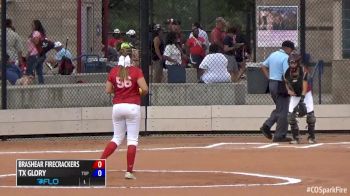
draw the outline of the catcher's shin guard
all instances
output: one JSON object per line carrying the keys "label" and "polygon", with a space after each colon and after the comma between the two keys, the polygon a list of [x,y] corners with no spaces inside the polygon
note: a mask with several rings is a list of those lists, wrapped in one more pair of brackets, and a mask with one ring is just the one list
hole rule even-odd
{"label": "catcher's shin guard", "polygon": [[299,139],[299,130],[298,123],[296,118],[296,114],[295,112],[291,113],[289,112],[287,117],[288,119],[288,123],[289,123],[291,127],[291,131],[292,133],[293,139]]}
{"label": "catcher's shin guard", "polygon": [[315,137],[314,133],[315,127],[316,118],[313,111],[308,113],[307,112],[307,116],[306,121],[308,125],[308,133],[310,138],[314,139]]}

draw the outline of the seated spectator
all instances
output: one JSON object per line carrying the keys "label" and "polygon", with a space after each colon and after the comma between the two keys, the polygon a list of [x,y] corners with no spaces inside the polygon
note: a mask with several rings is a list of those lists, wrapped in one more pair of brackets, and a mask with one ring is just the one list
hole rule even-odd
{"label": "seated spectator", "polygon": [[199,66],[203,59],[205,55],[205,42],[204,38],[200,37],[199,36],[199,29],[195,27],[192,31],[193,36],[188,39],[186,44],[187,48],[187,54],[189,54],[190,58],[190,62],[197,70],[197,77],[198,81],[200,79]]}
{"label": "seated spectator", "polygon": [[[22,72],[20,68],[11,60],[9,55],[7,53],[6,55],[6,59],[7,63],[6,68],[6,78],[8,82],[9,83],[13,85],[18,84],[22,85],[31,83],[34,78],[30,76],[23,76],[22,78]],[[1,77],[1,73],[0,71],[0,75]]]}
{"label": "seated spectator", "polygon": [[[64,75],[68,75],[72,73],[74,67],[73,68],[70,66],[73,66],[72,63],[72,55],[70,51],[68,49],[64,48],[61,42],[57,41],[56,43],[55,41],[55,45],[54,49],[55,49],[57,53],[56,53],[55,57],[48,60],[49,64],[46,64],[51,68],[49,69],[55,68],[60,65],[59,70],[60,74]],[[68,70],[63,70],[65,69],[70,69]]]}
{"label": "seated spectator", "polygon": [[8,81],[13,85],[15,85],[18,79],[19,80],[22,76],[22,74],[20,69],[17,65],[13,64],[8,64],[6,70],[6,76]]}
{"label": "seated spectator", "polygon": [[209,48],[209,53],[203,60],[199,67],[199,68],[203,70],[204,72],[201,77],[201,81],[208,84],[209,83],[224,83],[231,82],[231,76],[229,72],[228,71],[228,61],[226,57],[221,53],[220,52],[220,47],[216,44],[212,44]]}

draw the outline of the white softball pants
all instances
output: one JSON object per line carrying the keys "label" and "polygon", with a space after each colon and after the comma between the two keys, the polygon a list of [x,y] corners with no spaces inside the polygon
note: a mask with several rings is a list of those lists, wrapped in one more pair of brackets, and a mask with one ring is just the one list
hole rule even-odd
{"label": "white softball pants", "polygon": [[124,103],[120,104],[113,104],[112,118],[114,133],[114,135],[112,141],[116,143],[118,146],[121,144],[125,137],[127,131],[127,145],[133,145],[137,146],[138,144],[138,139],[140,126],[141,114],[140,105],[135,104],[131,104]]}
{"label": "white softball pants", "polygon": [[[306,93],[304,101],[305,104],[307,109],[307,113],[312,112],[314,109],[313,99],[311,91],[310,91]],[[292,113],[294,109],[298,104],[301,98],[302,97],[292,96],[291,97],[289,105],[289,112]]]}

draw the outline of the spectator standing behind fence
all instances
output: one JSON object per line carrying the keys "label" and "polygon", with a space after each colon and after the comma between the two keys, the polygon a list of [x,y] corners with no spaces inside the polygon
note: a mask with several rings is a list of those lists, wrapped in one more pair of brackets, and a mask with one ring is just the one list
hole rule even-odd
{"label": "spectator standing behind fence", "polygon": [[120,30],[117,28],[113,30],[112,37],[109,38],[107,42],[108,42],[108,46],[113,48],[117,49],[117,45],[123,42],[123,41]]}
{"label": "spectator standing behind fence", "polygon": [[156,83],[160,83],[162,82],[163,74],[163,55],[165,46],[162,37],[162,28],[160,24],[155,24],[153,27],[153,31],[152,38],[153,36],[152,45],[152,66],[153,82]]}
{"label": "spectator standing behind fence", "polygon": [[230,27],[229,29],[228,27],[227,33],[224,39],[224,50],[225,56],[228,60],[228,69],[231,75],[231,78],[233,82],[238,82],[240,78],[244,71],[243,69],[239,70],[238,64],[236,61],[236,49],[240,46],[238,42],[237,44],[235,40],[236,38],[236,30],[234,27]]}
{"label": "spectator standing behind fence", "polygon": [[269,79],[269,88],[270,94],[274,102],[276,107],[271,113],[269,118],[265,121],[260,129],[265,137],[272,140],[272,135],[270,130],[273,125],[277,122],[276,130],[273,138],[273,142],[290,142],[291,138],[286,137],[288,129],[288,123],[287,119],[289,103],[290,98],[284,82],[283,77],[285,73],[289,66],[288,61],[289,54],[295,49],[293,42],[289,41],[283,41],[281,49],[270,54],[268,58],[262,63],[262,71],[265,76]]}
{"label": "spectator standing behind fence", "polygon": [[[107,43],[107,57],[108,61],[117,62],[119,57],[119,52],[118,54],[117,46],[122,40],[120,38],[120,30],[116,28],[113,32],[111,36],[111,37],[108,38]],[[105,48],[102,50],[105,51]]]}
{"label": "spectator standing behind fence", "polygon": [[39,79],[38,80],[39,84],[43,84],[44,83],[43,70],[43,61],[44,63],[46,57],[45,55],[41,56],[39,54],[38,47],[40,47],[41,42],[46,36],[45,30],[42,24],[39,20],[34,20],[32,23],[32,33],[31,33],[27,42],[28,52],[27,59],[28,67],[26,73],[27,75],[34,76],[34,68]]}
{"label": "spectator standing behind fence", "polygon": [[167,20],[168,26],[169,33],[170,32],[175,32],[176,34],[176,42],[181,48],[183,43],[184,44],[186,40],[185,39],[182,32],[181,27],[181,22],[178,20],[172,19],[172,18]]}
{"label": "spectator standing behind fence", "polygon": [[204,38],[200,37],[199,36],[199,29],[195,27],[192,31],[193,36],[188,39],[186,44],[187,48],[187,53],[190,57],[190,62],[197,70],[197,78],[199,82],[200,76],[199,66],[205,56],[205,48],[206,50],[205,42]]}
{"label": "spectator standing behind fence", "polygon": [[[243,44],[238,48],[237,48],[235,53],[236,57],[236,62],[237,60],[239,70],[244,69],[245,71],[246,67],[246,61],[249,60],[251,52],[249,45],[249,44],[244,37],[241,32],[241,28],[242,27],[238,26],[236,28],[236,43],[238,43]],[[242,79],[242,75],[244,79],[244,70],[241,77]]]}
{"label": "spectator standing behind fence", "polygon": [[141,96],[146,95],[148,91],[148,87],[143,75],[142,70],[138,67],[133,66],[129,55],[126,55],[126,53],[130,54],[130,49],[121,49],[121,55],[118,62],[118,66],[114,67],[110,72],[106,84],[106,92],[110,94],[114,94],[112,117],[114,133],[113,138],[106,147],[100,159],[106,159],[120,146],[127,132],[127,169],[124,177],[127,179],[136,179],[133,173],[133,170],[135,158],[141,119],[141,111],[140,107],[141,101]]}
{"label": "spectator standing behind fence", "polygon": [[168,67],[171,66],[180,66],[181,64],[181,52],[179,48],[176,43],[176,33],[174,32],[169,32],[167,36],[166,45],[163,56],[164,56],[166,66]]}
{"label": "spectator standing behind fence", "polygon": [[221,53],[220,52],[220,47],[216,44],[211,44],[209,48],[209,54],[205,56],[199,67],[202,71],[201,72],[205,71],[204,72],[201,77],[201,80],[205,83],[222,83],[231,82],[231,76],[229,72],[228,71],[228,61],[226,57]]}
{"label": "spectator standing behind fence", "polygon": [[216,18],[216,24],[215,28],[211,31],[210,40],[211,44],[215,44],[219,46],[220,52],[224,52],[223,51],[224,46],[223,41],[226,34],[225,32],[226,22],[223,17],[220,17]]}
{"label": "spectator standing behind fence", "polygon": [[169,31],[170,32],[175,32],[176,36],[176,40],[175,42],[181,53],[181,64],[186,65],[188,64],[188,58],[186,54],[186,48],[185,44],[186,42],[186,38],[185,38],[181,29],[181,21],[173,19],[168,19],[168,21],[170,24],[168,25]]}
{"label": "spectator standing behind fence", "polygon": [[132,48],[137,49],[139,49],[139,42],[136,35],[136,31],[132,29],[131,29],[127,31],[126,34],[126,41],[130,44]]}
{"label": "spectator standing behind fence", "polygon": [[139,41],[137,40],[136,31],[132,29],[131,29],[126,32],[125,42],[123,43],[128,43],[128,46],[132,49],[132,53],[131,57],[132,59],[132,63],[135,65],[133,66],[138,66],[140,65],[139,50]]}
{"label": "spectator standing behind fence", "polygon": [[[197,28],[199,31],[198,37],[200,37],[204,39],[206,41],[204,42],[206,49],[206,53],[204,54],[208,54],[209,50],[209,45],[210,45],[209,41],[208,34],[204,31],[199,22],[196,22],[192,24],[192,31],[195,28]],[[193,33],[191,31],[189,38],[193,37]]]}
{"label": "spectator standing behind fence", "polygon": [[168,70],[168,82],[171,83],[184,83],[186,79],[185,67],[183,66],[182,65],[182,54],[181,50],[182,50],[176,42],[177,38],[175,32],[169,32],[167,36],[166,46],[164,52],[163,56],[165,60],[166,67]]}
{"label": "spectator standing behind fence", "polygon": [[[6,50],[8,55],[9,55],[9,60],[8,58],[9,63],[14,65],[19,66],[23,64],[23,52],[24,50],[23,41],[16,31],[15,33],[15,29],[13,26],[12,20],[10,19],[6,19],[6,26],[7,42],[7,46]],[[0,50],[0,54],[1,56],[1,52]],[[1,36],[1,31],[0,34]]]}

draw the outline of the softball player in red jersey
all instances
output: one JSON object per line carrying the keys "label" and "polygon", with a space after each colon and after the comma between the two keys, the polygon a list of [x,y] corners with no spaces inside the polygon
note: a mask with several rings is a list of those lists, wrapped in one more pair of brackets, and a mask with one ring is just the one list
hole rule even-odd
{"label": "softball player in red jersey", "polygon": [[144,78],[142,71],[139,67],[132,66],[130,62],[131,61],[129,56],[121,56],[119,59],[118,66],[114,67],[110,72],[106,84],[106,92],[112,94],[114,92],[112,117],[114,133],[113,139],[107,145],[100,159],[105,159],[111,155],[123,141],[127,131],[127,171],[125,174],[125,179],[136,179],[133,173],[133,168],[136,152],[136,148],[138,144],[138,139],[141,116],[140,106],[141,102],[141,96],[148,94],[148,87]]}

